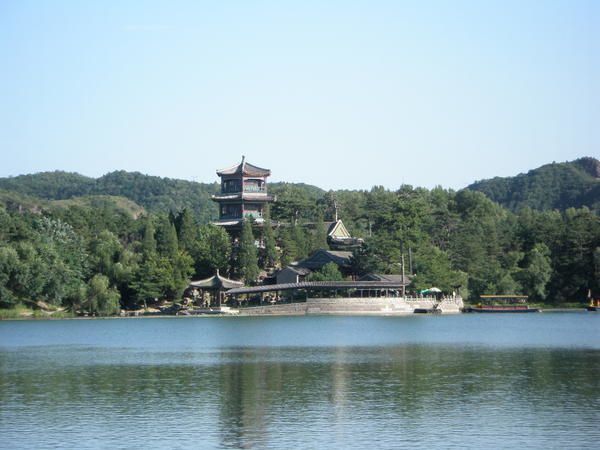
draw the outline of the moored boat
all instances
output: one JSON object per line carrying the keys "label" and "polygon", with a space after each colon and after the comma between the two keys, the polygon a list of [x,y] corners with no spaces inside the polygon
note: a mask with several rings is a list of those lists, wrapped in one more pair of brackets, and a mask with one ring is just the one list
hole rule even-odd
{"label": "moored boat", "polygon": [[540,312],[542,309],[531,307],[527,304],[527,296],[519,295],[480,295],[480,303],[475,306],[471,306],[464,308],[463,312],[472,313],[527,313]]}

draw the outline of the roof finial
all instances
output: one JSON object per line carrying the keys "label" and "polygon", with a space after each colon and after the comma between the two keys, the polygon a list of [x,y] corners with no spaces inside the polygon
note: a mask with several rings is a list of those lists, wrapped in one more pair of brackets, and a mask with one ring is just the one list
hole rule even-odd
{"label": "roof finial", "polygon": [[242,160],[241,164],[243,167],[245,160],[245,155],[242,155]]}
{"label": "roof finial", "polygon": [[219,274],[219,270],[217,267],[216,272],[216,276],[219,277],[220,275]]}

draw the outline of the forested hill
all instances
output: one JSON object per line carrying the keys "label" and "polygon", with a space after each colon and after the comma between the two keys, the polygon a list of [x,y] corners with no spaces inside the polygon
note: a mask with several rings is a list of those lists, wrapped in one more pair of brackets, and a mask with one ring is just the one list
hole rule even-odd
{"label": "forested hill", "polygon": [[579,207],[586,206],[595,211],[600,211],[600,161],[590,157],[584,157],[571,162],[548,164],[513,177],[497,177],[472,183],[467,189],[478,191],[483,193],[492,200],[511,210],[516,211],[523,207],[529,207],[536,210],[565,210],[571,207]]}
{"label": "forested hill", "polygon": [[152,212],[162,212],[179,211],[185,208],[191,209],[199,222],[206,222],[214,218],[217,212],[215,203],[210,200],[211,194],[216,193],[219,187],[217,183],[202,183],[145,175],[138,172],[115,171],[96,179],[73,173],[53,171],[7,178],[0,178],[0,189],[26,196],[30,199],[35,197],[45,200],[65,200],[93,196],[102,196],[123,197],[139,205]]}
{"label": "forested hill", "polygon": [[[111,201],[122,204],[129,200],[151,212],[158,213],[178,212],[186,208],[190,210],[199,223],[206,223],[218,217],[217,205],[209,198],[220,190],[219,183],[201,183],[184,180],[145,175],[138,172],[115,171],[96,179],[73,173],[59,171],[38,173],[0,179],[0,204],[8,204],[30,210],[37,210],[41,208],[50,208],[61,204],[52,201],[70,200],[72,205],[75,199],[80,199],[79,204],[83,202],[98,204],[98,197],[109,197]],[[307,201],[314,202],[326,193],[317,187],[301,183],[270,183],[269,188],[274,195],[284,195],[292,205],[296,202],[301,209]],[[132,204],[128,208],[137,209]]]}

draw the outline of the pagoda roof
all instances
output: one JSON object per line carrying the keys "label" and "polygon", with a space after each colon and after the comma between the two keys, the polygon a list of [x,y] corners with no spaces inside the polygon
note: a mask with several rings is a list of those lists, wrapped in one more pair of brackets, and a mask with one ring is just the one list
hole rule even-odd
{"label": "pagoda roof", "polygon": [[240,175],[254,177],[265,177],[271,174],[270,170],[258,167],[248,163],[245,161],[245,157],[242,157],[241,163],[221,170],[217,170],[217,175],[221,177],[229,175]]}
{"label": "pagoda roof", "polygon": [[195,281],[190,282],[189,287],[211,290],[218,290],[222,289],[224,290],[243,287],[244,283],[243,282],[232,280],[221,276],[217,270],[216,274],[209,278],[201,280]]}

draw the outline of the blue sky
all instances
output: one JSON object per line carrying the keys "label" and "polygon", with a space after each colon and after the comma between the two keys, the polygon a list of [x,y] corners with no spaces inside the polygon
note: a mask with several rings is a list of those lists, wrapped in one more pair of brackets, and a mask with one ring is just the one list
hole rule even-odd
{"label": "blue sky", "polygon": [[600,155],[600,1],[309,1],[57,1],[4,0],[0,4],[0,177],[50,170],[68,170],[95,177],[119,169],[206,182],[216,181],[215,170],[236,163],[244,154],[251,163],[272,169],[274,181],[307,182],[327,189],[360,188],[382,185],[394,189],[404,182],[415,186],[461,188],[477,179],[513,175],[553,161]]}

